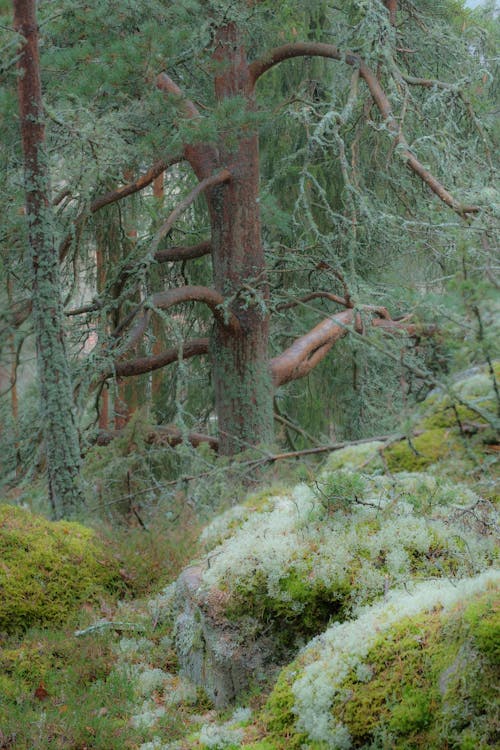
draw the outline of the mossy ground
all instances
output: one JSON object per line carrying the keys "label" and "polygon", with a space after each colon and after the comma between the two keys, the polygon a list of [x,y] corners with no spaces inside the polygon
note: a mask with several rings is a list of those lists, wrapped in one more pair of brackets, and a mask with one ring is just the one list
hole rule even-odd
{"label": "mossy ground", "polygon": [[124,592],[125,587],[118,562],[106,550],[93,531],[80,524],[62,521],[54,523],[23,509],[3,504],[0,508],[0,631],[13,632],[36,625],[61,624],[85,602],[91,602]]}
{"label": "mossy ground", "polygon": [[[148,726],[135,726],[130,717],[142,713],[145,699],[161,708],[165,700],[160,692],[147,697],[137,691],[137,677],[149,668],[177,674],[177,660],[171,644],[171,622],[164,622],[160,606],[148,607],[147,602],[132,602],[130,597],[145,596],[161,581],[172,580],[195,553],[195,538],[200,530],[189,512],[179,514],[175,531],[172,524],[155,524],[150,533],[141,528],[108,528],[98,533],[79,523],[51,522],[27,510],[6,505],[0,507],[0,606],[1,626],[0,639],[0,747],[10,750],[29,750],[51,748],[63,750],[133,750],[152,738]],[[189,715],[204,706],[196,700],[159,711],[155,730],[174,739],[185,735]],[[103,619],[117,625],[76,637],[75,628],[84,629]],[[125,655],[120,651],[121,639],[137,639],[138,647]],[[126,596],[131,603],[119,603]]]}
{"label": "mossy ground", "polygon": [[499,676],[500,662],[493,644],[500,634],[500,613],[495,605],[496,594],[487,593],[468,606],[464,604],[445,617],[439,612],[428,613],[423,617],[404,621],[376,642],[365,660],[370,678],[363,682],[353,672],[343,686],[345,701],[334,709],[335,717],[349,728],[353,747],[373,747],[378,738],[386,737],[395,749],[456,748],[478,747],[485,748],[494,746],[500,739],[496,701],[496,684]]}

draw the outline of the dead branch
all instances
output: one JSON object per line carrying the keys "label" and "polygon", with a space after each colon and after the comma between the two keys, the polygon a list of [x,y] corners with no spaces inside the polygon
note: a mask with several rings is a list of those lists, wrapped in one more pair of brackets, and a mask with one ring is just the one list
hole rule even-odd
{"label": "dead branch", "polygon": [[354,307],[350,298],[343,298],[337,295],[324,291],[318,291],[309,294],[299,299],[277,305],[275,310],[280,311],[292,308],[300,304],[306,303],[314,299],[324,298],[348,308]]}
{"label": "dead branch", "polygon": [[186,342],[180,347],[174,347],[166,350],[158,354],[138,358],[131,360],[117,362],[112,369],[102,375],[103,380],[112,377],[130,377],[152,372],[177,361],[191,358],[192,357],[207,354],[209,349],[209,338],[199,338]]}
{"label": "dead branch", "polygon": [[192,246],[177,246],[158,250],[154,255],[155,260],[159,263],[167,262],[184,261],[198,258],[210,254],[211,250],[211,241],[205,241]]}
{"label": "dead branch", "polygon": [[184,157],[177,154],[156,162],[142,175],[138,177],[133,181],[123,186],[109,192],[95,199],[90,206],[90,212],[94,213],[106,206],[142,190],[149,185],[161,174],[174,165],[182,161]]}
{"label": "dead branch", "polygon": [[[167,445],[174,447],[180,444],[184,441],[184,435],[178,427],[174,426],[158,426],[153,429],[149,430],[146,436],[146,443],[150,445]],[[218,439],[215,437],[196,432],[188,432],[187,437],[188,441],[193,447],[197,447],[203,443],[207,443],[214,451],[218,451]],[[122,437],[123,431],[120,430],[116,431],[100,431],[97,436],[95,442],[98,445],[103,446],[107,445],[113,440]]]}
{"label": "dead branch", "polygon": [[[323,446],[295,451],[268,455],[249,461],[248,465],[256,465],[268,463],[273,463],[277,461],[291,459],[309,455],[314,455],[329,452],[333,452],[351,446],[364,444],[372,442],[384,442],[384,448],[396,442],[400,442],[408,438],[407,434],[396,433],[376,436],[350,441],[339,442]],[[422,433],[418,431],[412,434],[415,436]]]}
{"label": "dead branch", "polygon": [[286,44],[270,50],[265,56],[249,65],[252,87],[263,74],[282,61],[296,57],[309,56],[318,56],[338,60],[359,68],[360,74],[369,88],[371,95],[384,119],[386,125],[399,148],[399,152],[406,162],[407,166],[421,178],[438,197],[442,201],[462,217],[466,218],[468,214],[480,212],[479,206],[464,206],[455,199],[444,187],[420,162],[412,152],[394,116],[390,102],[379,82],[376,75],[364,62],[359,56],[351,52],[342,52],[333,45],[322,43],[304,42]]}

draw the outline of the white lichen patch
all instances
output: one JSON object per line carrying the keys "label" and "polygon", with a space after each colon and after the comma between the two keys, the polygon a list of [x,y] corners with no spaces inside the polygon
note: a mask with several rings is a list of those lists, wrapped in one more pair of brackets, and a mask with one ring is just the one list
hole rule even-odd
{"label": "white lichen patch", "polygon": [[132,724],[135,728],[144,730],[152,728],[165,713],[165,707],[156,705],[153,701],[147,700],[149,701],[144,701],[138,713],[132,716],[131,721]]}
{"label": "white lichen patch", "polygon": [[332,717],[332,705],[337,698],[341,699],[342,683],[353,668],[365,679],[371,678],[363,660],[380,634],[402,619],[441,607],[446,610],[493,585],[500,586],[500,571],[490,570],[475,577],[455,582],[444,580],[421,583],[408,590],[393,591],[386,600],[360,611],[358,617],[353,621],[335,624],[308,644],[298,658],[296,676],[292,689],[295,700],[294,712],[297,716],[296,729],[305,733],[312,741],[325,742],[331,750],[344,750],[351,747],[348,730]]}
{"label": "white lichen patch", "polygon": [[[315,488],[302,484],[284,494],[274,497],[266,509],[252,514],[227,538],[210,552],[202,578],[202,586],[208,590],[219,588],[227,592],[228,602],[232,594],[248,599],[249,613],[255,605],[252,592],[277,603],[276,610],[286,603],[289,616],[307,610],[309,600],[319,590],[333,602],[341,598],[345,613],[415,579],[450,576],[457,579],[475,574],[488,567],[495,557],[494,536],[487,533],[479,534],[469,514],[456,512],[457,504],[464,507],[480,499],[466,487],[446,484],[426,475],[404,474],[391,477],[365,477],[345,471],[324,473]],[[341,484],[341,500],[335,495],[336,476]],[[360,489],[351,499],[346,492],[351,487]]]}

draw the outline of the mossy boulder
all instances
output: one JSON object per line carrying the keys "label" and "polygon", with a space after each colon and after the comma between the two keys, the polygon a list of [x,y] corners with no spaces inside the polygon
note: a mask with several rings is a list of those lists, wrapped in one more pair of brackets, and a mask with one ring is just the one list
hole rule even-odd
{"label": "mossy boulder", "polygon": [[380,441],[370,441],[361,444],[349,446],[333,452],[327,458],[324,469],[330,472],[340,469],[347,469],[355,471],[362,471],[365,473],[371,473],[384,470],[384,466],[380,451],[384,448],[384,443]]}
{"label": "mossy boulder", "polygon": [[406,471],[411,472],[422,471],[434,464],[450,458],[458,453],[463,452],[463,448],[454,432],[450,429],[441,428],[426,430],[410,440],[406,439],[392,444],[384,450],[384,457],[390,472],[399,472]]}
{"label": "mossy boulder", "polygon": [[64,623],[86,601],[97,601],[102,597],[123,589],[123,581],[120,575],[118,563],[106,552],[93,531],[78,523],[61,521],[51,522],[27,510],[9,505],[0,505],[0,631],[9,633],[25,630],[34,625],[41,626]]}
{"label": "mossy boulder", "polygon": [[[494,416],[496,412],[496,395],[493,380],[488,367],[478,366],[455,376],[450,387],[452,395],[445,393],[438,389],[431,392],[422,404],[421,409],[422,418],[419,423],[424,429],[457,428],[460,422],[465,428],[469,425],[478,426],[486,424],[484,417],[473,408],[475,407]],[[500,362],[494,362],[493,369],[496,380],[500,380]],[[458,398],[469,403],[470,407],[460,402]]]}
{"label": "mossy boulder", "polygon": [[500,667],[498,648],[500,624],[498,601],[500,574],[492,571],[454,585],[445,581],[420,584],[409,592],[396,592],[386,601],[362,610],[355,620],[334,626],[310,643],[293,663],[283,670],[258,721],[267,728],[262,739],[274,750],[340,750],[390,747],[396,750],[435,750],[446,747],[462,750],[496,747],[499,739],[496,690]]}
{"label": "mossy boulder", "polygon": [[285,663],[308,638],[323,631],[330,621],[345,621],[359,607],[417,579],[450,576],[458,580],[487,568],[496,557],[489,506],[465,487],[450,485],[423,474],[404,474],[391,477],[361,475],[357,472],[324,470],[311,487],[303,484],[259,499],[250,514],[248,502],[217,518],[203,534],[208,551],[205,560],[186,570],[177,583],[177,651],[182,668],[194,682],[204,687],[219,706],[236,699],[250,681],[269,666]]}

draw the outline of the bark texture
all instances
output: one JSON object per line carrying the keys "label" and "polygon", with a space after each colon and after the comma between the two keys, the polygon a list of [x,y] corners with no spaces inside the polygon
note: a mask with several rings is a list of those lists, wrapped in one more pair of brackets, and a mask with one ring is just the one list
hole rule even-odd
{"label": "bark texture", "polygon": [[65,347],[58,259],[53,233],[51,205],[48,198],[49,190],[48,169],[44,152],[45,137],[41,91],[37,20],[35,0],[14,0],[14,27],[23,39],[18,62],[18,93],[25,175],[26,211],[28,223],[29,249],[33,278],[32,308],[37,350],[37,363],[40,393],[41,414],[46,450],[49,494],[54,516],[58,518],[74,515],[81,506],[82,499],[78,486],[80,459],[78,435],[73,412],[71,379]]}
{"label": "bark texture", "polygon": [[[233,144],[234,135],[222,132],[218,146],[220,164],[230,164],[232,178],[226,185],[215,188],[210,195],[212,230],[212,254],[215,289],[230,301],[229,310],[239,321],[240,331],[232,331],[215,320],[211,349],[216,409],[218,416],[221,453],[231,455],[259,443],[270,443],[273,434],[272,386],[268,363],[269,330],[268,293],[259,206],[259,159],[257,134],[250,131]],[[255,108],[248,63],[236,24],[231,24],[219,29],[215,47],[214,61],[216,68],[215,91],[218,101],[240,97],[249,111]]]}

